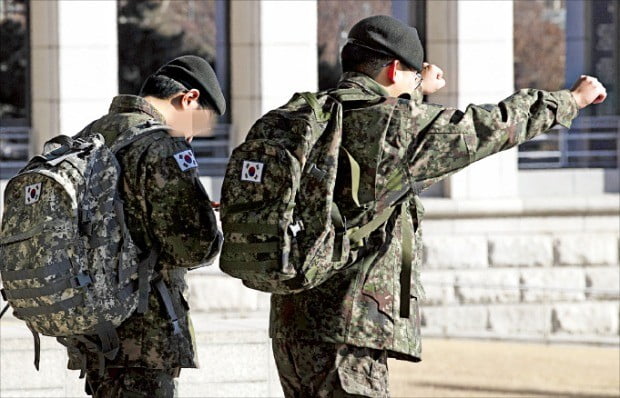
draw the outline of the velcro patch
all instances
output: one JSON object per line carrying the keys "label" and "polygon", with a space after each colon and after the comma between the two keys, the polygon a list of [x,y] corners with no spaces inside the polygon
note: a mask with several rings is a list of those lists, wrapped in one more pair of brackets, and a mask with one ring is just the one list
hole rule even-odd
{"label": "velcro patch", "polygon": [[196,168],[199,166],[195,158],[193,151],[190,149],[187,150],[183,151],[175,154],[174,157],[181,171],[185,171],[189,169]]}
{"label": "velcro patch", "polygon": [[242,169],[241,178],[242,181],[246,181],[260,183],[262,182],[262,173],[265,165],[261,162],[251,161],[244,160]]}
{"label": "velcro patch", "polygon": [[32,184],[25,187],[25,204],[28,205],[32,204],[36,202],[40,199],[41,191],[41,183],[35,183],[37,184]]}

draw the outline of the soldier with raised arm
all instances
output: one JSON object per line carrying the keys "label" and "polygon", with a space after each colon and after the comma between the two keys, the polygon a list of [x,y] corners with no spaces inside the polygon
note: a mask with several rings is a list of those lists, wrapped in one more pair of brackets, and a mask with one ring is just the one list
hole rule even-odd
{"label": "soldier with raised arm", "polygon": [[[359,206],[351,200],[350,189],[345,182],[336,186],[335,200],[347,220],[358,220],[365,204],[372,204],[378,213],[395,188],[388,183],[395,170],[403,171],[410,189],[386,222],[369,236],[357,254],[355,262],[317,287],[298,294],[272,295],[270,327],[274,354],[285,395],[291,397],[389,396],[387,357],[417,362],[421,357],[419,300],[423,299],[424,291],[419,278],[422,251],[421,228],[424,211],[418,195],[421,190],[478,160],[519,144],[540,134],[559,124],[568,127],[581,108],[604,101],[606,90],[596,78],[583,75],[571,89],[552,92],[533,89],[523,89],[496,104],[468,106],[464,111],[422,102],[422,96],[440,90],[445,84],[442,69],[424,62],[424,52],[416,30],[389,16],[374,16],[359,21],[350,31],[341,55],[344,72],[337,87],[357,90],[364,99],[345,106],[343,118],[343,146],[359,163],[361,172],[358,192]],[[338,182],[351,181],[348,170],[341,169]],[[365,222],[374,215],[365,214]]]}

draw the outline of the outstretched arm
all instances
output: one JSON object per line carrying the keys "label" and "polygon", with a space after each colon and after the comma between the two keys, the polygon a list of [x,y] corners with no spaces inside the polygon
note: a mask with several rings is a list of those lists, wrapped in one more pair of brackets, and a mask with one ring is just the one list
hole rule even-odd
{"label": "outstretched arm", "polygon": [[606,95],[605,89],[594,77],[582,76],[570,90],[552,92],[530,89],[521,90],[497,104],[479,105],[471,105],[463,112],[456,109],[443,109],[430,105],[422,105],[413,109],[419,121],[421,115],[435,115],[426,128],[422,129],[410,147],[409,168],[413,180],[427,185],[436,182],[476,161],[519,144],[536,136],[559,124],[570,127],[571,122],[577,115],[578,110],[590,104],[603,102]]}

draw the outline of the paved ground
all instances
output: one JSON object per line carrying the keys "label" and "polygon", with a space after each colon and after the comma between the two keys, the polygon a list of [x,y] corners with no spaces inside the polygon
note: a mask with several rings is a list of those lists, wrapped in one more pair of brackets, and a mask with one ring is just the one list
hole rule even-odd
{"label": "paved ground", "polygon": [[417,364],[394,360],[389,363],[390,375],[390,389],[393,397],[487,397],[600,398],[620,398],[620,350],[616,348],[575,345],[543,345],[539,344],[469,340],[451,340],[425,339],[423,361]]}

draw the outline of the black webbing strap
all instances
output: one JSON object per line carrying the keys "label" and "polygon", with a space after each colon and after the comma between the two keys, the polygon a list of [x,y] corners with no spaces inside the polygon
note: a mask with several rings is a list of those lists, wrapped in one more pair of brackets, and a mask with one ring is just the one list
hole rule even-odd
{"label": "black webbing strap", "polygon": [[412,242],[413,236],[412,225],[407,215],[407,208],[408,202],[404,202],[401,206],[401,222],[402,248],[400,282],[400,318],[409,318],[410,314],[411,275],[412,271]]}
{"label": "black webbing strap", "polygon": [[281,261],[277,259],[260,261],[243,261],[234,259],[232,260],[220,259],[220,265],[224,267],[234,268],[240,271],[247,271],[259,273],[269,272],[273,272],[274,269],[278,269],[281,265]]}
{"label": "black webbing strap", "polygon": [[180,335],[181,331],[176,312],[172,303],[172,300],[168,289],[165,284],[161,276],[154,280],[153,283],[160,297],[173,326],[173,335]]}
{"label": "black webbing strap", "polygon": [[223,227],[226,233],[258,234],[274,236],[279,236],[280,232],[280,228],[277,224],[257,223],[224,223]]}
{"label": "black webbing strap", "polygon": [[44,314],[48,314],[55,313],[61,311],[67,311],[70,309],[75,307],[83,302],[83,294],[78,294],[65,300],[55,303],[51,305],[19,308],[14,309],[15,317],[30,317]]}
{"label": "black webbing strap", "polygon": [[38,332],[37,332],[33,329],[29,327],[30,330],[33,335],[34,341],[34,365],[38,372],[39,369],[40,357],[40,338]]}
{"label": "black webbing strap", "polygon": [[[95,353],[98,357],[99,367],[99,375],[104,377],[105,371],[105,357],[101,350],[101,347],[86,337],[86,336],[79,335],[74,337],[80,342],[91,352]],[[86,356],[84,355],[82,366],[86,369]]]}
{"label": "black webbing strap", "polygon": [[0,318],[2,318],[2,317],[7,311],[9,307],[9,303],[8,302],[0,312]]}
{"label": "black webbing strap", "polygon": [[141,314],[147,313],[148,305],[148,298],[150,290],[149,275],[154,268],[158,258],[158,249],[152,248],[148,257],[140,262],[138,266],[138,286],[139,296],[137,312]]}
{"label": "black webbing strap", "polygon": [[115,358],[119,350],[120,345],[120,341],[115,327],[109,321],[101,322],[95,326],[95,330],[99,339],[101,344],[100,349],[101,352],[107,359],[112,360]]}
{"label": "black webbing strap", "polygon": [[63,260],[44,267],[40,267],[31,269],[11,270],[2,271],[2,276],[5,281],[10,281],[38,278],[44,278],[51,275],[67,272],[72,268],[72,265],[68,259]]}
{"label": "black webbing strap", "polygon": [[71,288],[82,288],[92,283],[90,275],[82,273],[75,277],[70,277],[51,282],[41,287],[35,288],[27,288],[6,290],[6,297],[12,299],[25,299],[51,295],[65,290]]}
{"label": "black webbing strap", "polygon": [[270,253],[278,251],[280,243],[278,242],[271,242],[249,243],[227,242],[228,250],[232,253]]}
{"label": "black webbing strap", "polygon": [[344,256],[344,246],[343,241],[346,234],[346,223],[343,216],[342,216],[336,203],[332,202],[330,213],[330,217],[333,225],[335,233],[334,244],[333,252],[331,261],[336,262],[341,261]]}
{"label": "black webbing strap", "polygon": [[73,341],[66,337],[56,337],[57,341],[61,344],[66,347],[69,353],[76,355],[80,357],[80,372],[79,379],[84,378],[87,370],[87,357],[85,353],[78,348]]}

